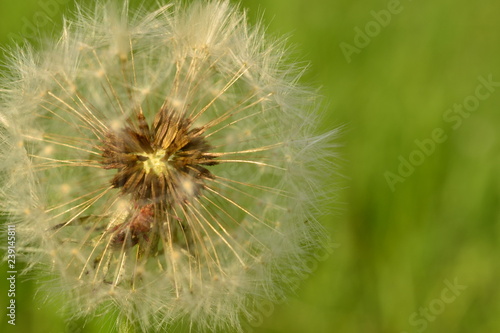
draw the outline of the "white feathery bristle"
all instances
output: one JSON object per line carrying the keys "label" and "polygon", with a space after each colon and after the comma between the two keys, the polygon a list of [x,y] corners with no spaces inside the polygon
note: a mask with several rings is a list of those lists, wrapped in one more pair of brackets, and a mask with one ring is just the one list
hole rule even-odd
{"label": "white feathery bristle", "polygon": [[315,219],[316,203],[323,193],[321,184],[330,171],[331,141],[334,131],[315,137],[317,97],[297,83],[303,70],[287,62],[287,48],[283,40],[268,40],[261,25],[249,25],[244,11],[226,1],[195,1],[190,4],[168,4],[153,11],[129,9],[127,0],[123,5],[99,2],[91,9],[80,7],[74,17],[66,20],[60,38],[40,51],[26,45],[12,51],[0,87],[0,141],[1,209],[17,227],[19,244],[30,267],[42,262],[41,271],[47,267],[60,279],[47,289],[68,294],[68,308],[81,317],[118,309],[123,316],[146,331],[160,331],[182,322],[197,332],[227,329],[240,332],[261,302],[280,300],[294,285],[294,277],[303,277],[309,257],[324,246],[325,235]]}

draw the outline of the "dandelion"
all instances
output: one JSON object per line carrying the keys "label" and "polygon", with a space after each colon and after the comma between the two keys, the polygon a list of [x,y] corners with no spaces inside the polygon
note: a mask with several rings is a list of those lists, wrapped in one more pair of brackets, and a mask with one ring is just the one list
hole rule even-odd
{"label": "dandelion", "polygon": [[93,10],[79,9],[75,18],[65,22],[61,37],[38,52],[28,45],[12,50],[1,86],[1,209],[17,227],[19,243],[29,267],[45,264],[60,279],[50,282],[69,296],[70,308],[77,317],[116,310],[146,331],[156,331],[185,321],[194,332],[227,329],[241,332],[243,320],[251,320],[259,301],[279,301],[292,288],[295,276],[303,276],[308,258],[323,245],[324,233],[314,218],[314,203],[320,195],[318,178],[328,171],[326,141],[333,133],[315,137],[310,134],[315,127],[315,95],[297,85],[302,70],[285,62],[287,50],[282,41],[266,41],[261,25],[249,26],[244,12],[224,0],[162,6],[155,10],[129,10],[128,5],[96,4]]}

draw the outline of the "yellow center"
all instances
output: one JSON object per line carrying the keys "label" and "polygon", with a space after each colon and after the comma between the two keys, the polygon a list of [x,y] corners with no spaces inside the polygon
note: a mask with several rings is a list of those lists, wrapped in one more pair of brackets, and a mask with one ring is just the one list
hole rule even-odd
{"label": "yellow center", "polygon": [[160,149],[151,154],[141,153],[136,155],[147,157],[147,160],[143,162],[143,166],[147,174],[152,170],[154,173],[159,174],[166,172],[168,167],[165,159],[166,151],[162,149]]}

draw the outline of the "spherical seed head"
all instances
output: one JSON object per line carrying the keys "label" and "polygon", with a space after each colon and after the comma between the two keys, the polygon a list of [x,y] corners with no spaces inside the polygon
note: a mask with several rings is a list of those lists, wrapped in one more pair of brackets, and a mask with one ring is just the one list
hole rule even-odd
{"label": "spherical seed head", "polygon": [[127,2],[121,10],[98,3],[93,11],[80,10],[74,19],[67,22],[61,37],[44,52],[22,47],[12,53],[9,66],[11,70],[2,83],[1,124],[3,189],[1,193],[2,208],[18,226],[20,243],[30,264],[41,262],[49,263],[70,295],[72,308],[80,315],[112,310],[112,303],[127,317],[141,325],[144,330],[157,330],[182,318],[199,331],[211,331],[222,328],[242,330],[241,320],[254,318],[253,309],[261,300],[280,300],[298,275],[303,276],[306,259],[321,246],[323,235],[311,212],[319,191],[315,177],[327,156],[324,143],[332,133],[312,138],[314,96],[297,85],[299,74],[286,62],[284,43],[266,41],[260,27],[247,25],[245,13],[223,1],[198,2],[182,7],[168,5],[151,12],[141,10],[129,14]]}

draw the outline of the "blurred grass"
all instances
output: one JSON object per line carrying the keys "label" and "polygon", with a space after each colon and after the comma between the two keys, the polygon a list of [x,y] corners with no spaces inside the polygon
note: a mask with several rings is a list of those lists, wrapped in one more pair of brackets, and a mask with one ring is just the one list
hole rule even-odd
{"label": "blurred grass", "polygon": [[[344,123],[347,129],[341,138],[344,181],[339,200],[331,205],[334,212],[322,219],[339,246],[317,269],[287,304],[276,306],[274,311],[255,332],[267,333],[342,332],[412,333],[423,327],[409,324],[410,315],[440,300],[447,279],[468,287],[439,314],[426,322],[425,332],[500,332],[500,293],[497,287],[500,276],[499,156],[500,90],[494,92],[455,130],[442,119],[445,111],[474,93],[479,83],[477,77],[492,75],[494,81],[500,81],[499,53],[500,3],[457,0],[401,1],[402,9],[379,34],[348,63],[338,45],[342,42],[353,44],[355,26],[362,28],[373,19],[369,11],[386,9],[388,1],[307,0],[247,0],[242,2],[255,21],[263,11],[271,34],[279,35],[291,32],[290,42],[297,45],[300,56],[312,63],[303,83],[321,86],[326,99],[328,114],[322,131]],[[56,314],[57,304],[50,307],[33,302],[34,280],[24,281],[18,277],[18,325],[14,331],[29,333],[74,331]],[[435,128],[442,128],[448,138],[402,183],[397,183],[393,193],[383,175],[388,171],[397,173],[400,155],[406,158],[417,148],[414,141],[428,139]],[[8,33],[19,33],[23,28],[23,17],[31,19],[45,1],[30,0],[22,2],[0,2],[0,42],[6,46]],[[1,308],[5,309],[5,264],[0,267]],[[87,325],[80,332],[107,332],[106,328],[99,330],[100,320]],[[0,330],[5,331],[5,310],[2,311]],[[65,11],[73,5],[69,0],[60,10]],[[54,23],[60,24],[60,14],[53,14]]]}

